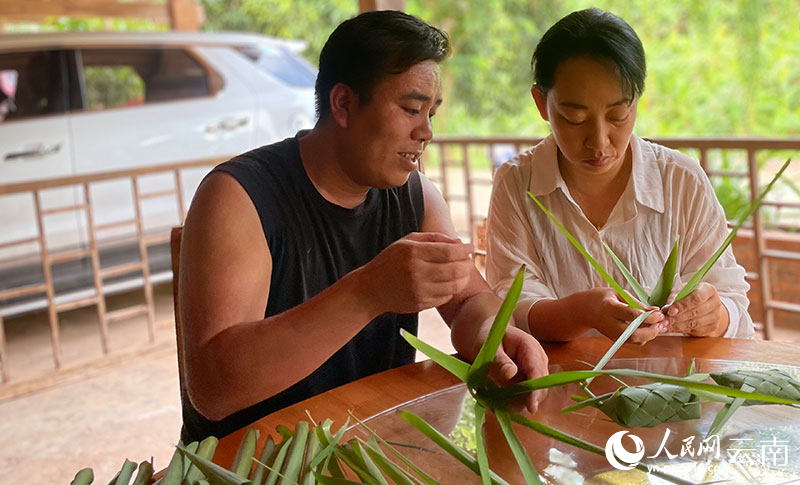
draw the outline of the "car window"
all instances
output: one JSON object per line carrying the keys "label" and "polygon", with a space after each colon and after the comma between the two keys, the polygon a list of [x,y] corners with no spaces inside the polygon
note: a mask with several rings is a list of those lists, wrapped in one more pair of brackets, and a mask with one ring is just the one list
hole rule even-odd
{"label": "car window", "polygon": [[65,92],[64,87],[62,64],[63,57],[61,51],[33,51],[31,52],[14,52],[0,54],[0,121],[31,117],[63,112],[65,108],[64,96]]}
{"label": "car window", "polygon": [[86,109],[95,110],[204,96],[211,94],[208,72],[204,68],[193,56],[184,49],[154,48],[138,48],[136,49],[85,49],[80,52],[80,62],[83,66],[84,104]]}
{"label": "car window", "polygon": [[314,87],[317,73],[305,60],[301,58],[285,47],[279,46],[274,47],[270,46],[264,46],[260,48],[259,56],[255,61],[257,65],[270,73],[288,85],[296,87]]}

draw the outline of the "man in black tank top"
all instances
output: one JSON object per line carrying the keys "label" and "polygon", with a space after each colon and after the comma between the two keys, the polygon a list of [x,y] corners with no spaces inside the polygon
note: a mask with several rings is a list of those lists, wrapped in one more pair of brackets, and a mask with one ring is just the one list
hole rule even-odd
{"label": "man in black tank top", "polygon": [[[398,335],[401,327],[416,334],[418,311],[435,306],[452,330],[453,345],[466,358],[474,358],[500,304],[471,261],[472,247],[458,240],[447,207],[434,185],[415,169],[424,149],[432,138],[431,119],[442,100],[439,65],[451,52],[445,33],[401,11],[368,12],[343,23],[331,35],[321,53],[316,89],[319,119],[314,129],[283,141],[245,153],[217,167],[200,185],[187,217],[183,234],[178,302],[183,326],[182,345],[185,373],[181,382],[185,441],[225,435],[276,410],[347,382],[414,361],[414,350]],[[535,339],[519,328],[509,327],[492,373],[500,384],[517,376],[531,378],[546,374],[547,358]],[[537,397],[532,395],[527,405],[535,407]]]}

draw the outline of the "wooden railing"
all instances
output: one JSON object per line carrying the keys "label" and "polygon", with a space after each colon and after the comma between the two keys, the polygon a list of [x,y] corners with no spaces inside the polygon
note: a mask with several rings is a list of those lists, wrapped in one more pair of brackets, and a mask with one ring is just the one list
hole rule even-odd
{"label": "wooden railing", "polygon": [[[34,261],[41,266],[42,282],[0,290],[0,382],[5,383],[9,378],[3,315],[13,315],[5,305],[15,298],[37,296],[48,313],[53,361],[57,370],[63,365],[59,326],[59,312],[94,305],[97,310],[102,351],[108,354],[108,322],[141,314],[146,317],[149,337],[152,342],[154,326],[153,282],[171,281],[171,273],[151,274],[147,249],[169,241],[169,226],[153,231],[144,228],[144,201],[155,198],[174,198],[177,224],[184,219],[190,194],[182,185],[182,175],[191,170],[206,171],[223,159],[205,159],[183,163],[26,183],[0,185],[0,204],[5,196],[25,194],[30,198],[35,216],[36,235],[9,241],[0,230],[0,260],[4,249],[38,244]],[[450,206],[457,229],[468,239],[472,239],[486,217],[494,167],[506,159],[538,142],[537,138],[442,138],[435,140],[423,159],[422,168],[439,187]],[[711,177],[728,177],[747,181],[750,199],[756,196],[760,183],[759,174],[765,175],[773,162],[793,156],[800,161],[800,140],[676,139],[658,139],[658,143],[686,151],[698,159]],[[772,338],[775,311],[788,312],[796,317],[800,329],[800,295],[793,301],[779,301],[771,297],[770,262],[778,260],[800,265],[800,252],[767,248],[762,214],[758,211],[751,227],[754,243],[755,264],[748,273],[751,283],[760,289],[763,312],[753,318],[762,323],[765,338]],[[129,181],[135,208],[133,218],[94,224],[97,207],[91,198],[93,185],[118,180]],[[46,235],[49,214],[83,211],[87,222],[87,237],[80,247],[65,251],[48,247]],[[100,254],[107,241],[101,232],[124,226],[132,227],[139,256],[139,262],[115,267],[101,267]],[[92,290],[66,295],[56,293],[51,272],[52,264],[76,259],[89,260],[92,272]],[[106,310],[105,296],[115,288],[107,281],[126,273],[129,277],[135,271],[139,272],[135,282],[144,289],[144,305],[111,312]],[[41,198],[50,191],[76,186],[82,194],[82,202],[65,207],[44,207]],[[171,175],[174,181],[172,190],[155,190],[149,186],[146,177]],[[800,209],[800,202],[773,198],[764,205],[784,209]],[[715,164],[722,156],[741,159],[741,164],[730,169],[718,169]],[[790,168],[787,176],[797,178],[798,170]]]}
{"label": "wooden railing", "polygon": [[[186,213],[185,194],[181,174],[188,170],[210,168],[223,160],[215,158],[159,166],[80,176],[65,177],[34,182],[0,185],[0,205],[4,196],[27,194],[34,208],[36,232],[35,236],[14,240],[0,239],[0,249],[5,250],[38,244],[38,259],[43,277],[41,282],[0,290],[0,382],[8,382],[9,375],[3,314],[15,312],[13,306],[2,307],[3,303],[21,297],[34,297],[33,304],[47,307],[53,360],[55,369],[61,368],[63,363],[59,323],[59,313],[87,306],[95,306],[97,310],[100,340],[103,354],[109,353],[108,326],[110,322],[145,315],[149,340],[153,343],[155,334],[153,283],[148,255],[148,247],[169,242],[169,226],[153,231],[145,231],[143,202],[154,199],[172,198],[176,212],[175,223],[182,223]],[[99,224],[94,222],[98,207],[92,202],[92,185],[111,181],[129,181],[133,203],[133,217]],[[49,248],[47,241],[47,215],[82,212],[87,223],[84,239],[78,247],[62,250]],[[84,260],[90,260],[93,283],[93,289],[83,289],[65,294],[56,294],[52,271],[53,264]],[[139,262],[130,262],[110,267],[101,267],[100,256],[104,244],[119,244],[119,241],[101,237],[103,231],[114,230],[125,227],[133,229],[134,240],[130,243],[137,247]],[[121,286],[111,284],[106,280],[126,275],[144,290],[144,304],[108,312],[106,306],[106,294]],[[78,188],[83,200],[77,204],[44,208],[42,201],[47,192],[71,187]],[[174,181],[170,190],[149,190],[142,186],[141,178],[149,176],[171,174]],[[2,268],[12,268],[17,259],[2,261]],[[171,281],[171,274],[161,276],[160,281]]]}
{"label": "wooden railing", "polygon": [[[537,144],[542,138],[498,137],[492,138],[458,137],[438,137],[427,150],[422,165],[425,172],[439,187],[454,214],[454,223],[463,237],[473,240],[479,250],[486,248],[481,229],[487,213],[493,170],[511,156]],[[712,181],[721,178],[731,178],[745,181],[748,198],[753,201],[758,195],[763,176],[788,158],[794,158],[800,168],[800,140],[688,138],[661,138],[652,141],[682,151],[697,159]],[[780,311],[793,315],[790,319],[800,331],[800,281],[792,301],[773,300],[770,276],[770,262],[787,261],[800,265],[800,252],[768,248],[763,214],[761,209],[755,213],[750,226],[754,243],[755,263],[750,267],[746,267],[751,285],[757,285],[762,303],[756,308],[751,307],[751,314],[766,339],[772,338],[775,326],[775,312]],[[772,195],[761,206],[782,209],[800,209],[800,196],[791,201]],[[794,232],[800,229],[799,216],[780,224],[780,230]],[[783,178],[800,180],[800,170],[790,168]],[[718,167],[724,159],[730,167]]]}

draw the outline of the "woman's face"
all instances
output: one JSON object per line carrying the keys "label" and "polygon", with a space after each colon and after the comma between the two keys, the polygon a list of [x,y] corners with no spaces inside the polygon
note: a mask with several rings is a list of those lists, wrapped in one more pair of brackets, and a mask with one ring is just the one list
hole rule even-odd
{"label": "woman's face", "polygon": [[635,121],[638,100],[625,94],[613,63],[585,57],[575,57],[562,62],[556,69],[553,86],[544,96],[535,85],[532,92],[541,116],[550,123],[555,140],[559,148],[559,166],[573,175],[587,175],[616,174],[624,162]]}

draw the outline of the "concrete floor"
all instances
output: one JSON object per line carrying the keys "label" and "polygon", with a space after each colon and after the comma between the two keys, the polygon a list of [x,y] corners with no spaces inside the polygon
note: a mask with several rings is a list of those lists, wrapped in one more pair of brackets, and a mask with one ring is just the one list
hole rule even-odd
{"label": "concrete floor", "polygon": [[[156,322],[166,322],[157,325],[156,342],[148,345],[145,320],[137,319],[115,323],[110,330],[111,355],[102,359],[94,309],[90,308],[64,314],[61,323],[65,370],[54,379],[45,376],[52,373],[53,364],[46,313],[5,321],[12,381],[0,389],[0,485],[35,484],[68,484],[79,469],[90,466],[95,471],[95,483],[107,483],[120,468],[126,458],[138,462],[152,459],[156,469],[166,468],[178,439],[181,422],[176,350],[172,318],[172,292],[170,284],[156,288]],[[422,338],[443,350],[452,352],[448,329],[434,310],[421,313],[420,332]],[[140,293],[111,298],[110,304],[118,306],[132,305],[142,298]],[[34,389],[21,397],[8,398],[9,392],[23,390],[18,382],[34,383],[25,389]]]}

